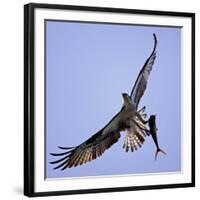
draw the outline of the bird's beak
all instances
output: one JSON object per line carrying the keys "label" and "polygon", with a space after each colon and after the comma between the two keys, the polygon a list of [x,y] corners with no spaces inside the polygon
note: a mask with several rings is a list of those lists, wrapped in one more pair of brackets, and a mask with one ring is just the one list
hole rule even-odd
{"label": "bird's beak", "polygon": [[122,96],[125,97],[126,95],[126,93],[122,93]]}
{"label": "bird's beak", "polygon": [[122,93],[123,101],[127,100],[126,99],[126,94],[124,93]]}

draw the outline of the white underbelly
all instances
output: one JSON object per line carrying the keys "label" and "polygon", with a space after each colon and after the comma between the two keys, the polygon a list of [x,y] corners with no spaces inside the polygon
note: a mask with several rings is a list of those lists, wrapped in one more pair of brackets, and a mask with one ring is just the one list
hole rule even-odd
{"label": "white underbelly", "polygon": [[121,122],[125,122],[129,119],[134,117],[135,113],[133,110],[129,109],[125,109],[121,111],[118,116],[116,116],[108,126],[104,129],[103,134],[107,134],[106,133],[115,131],[119,130],[119,125]]}

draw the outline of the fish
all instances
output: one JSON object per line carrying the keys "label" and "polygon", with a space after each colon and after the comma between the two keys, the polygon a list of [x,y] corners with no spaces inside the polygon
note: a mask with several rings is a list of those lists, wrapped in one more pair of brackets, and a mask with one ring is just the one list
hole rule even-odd
{"label": "fish", "polygon": [[149,128],[149,130],[150,128],[149,133],[152,137],[157,149],[156,148],[155,159],[156,161],[159,152],[164,153],[162,154],[166,155],[166,152],[160,148],[158,143],[157,132],[158,130],[156,126],[156,115],[151,115],[149,118],[148,122]]}

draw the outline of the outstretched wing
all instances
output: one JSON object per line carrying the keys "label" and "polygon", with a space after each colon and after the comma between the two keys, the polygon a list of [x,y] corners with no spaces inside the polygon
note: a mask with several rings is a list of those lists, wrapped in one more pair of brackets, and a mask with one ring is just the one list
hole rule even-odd
{"label": "outstretched wing", "polygon": [[87,140],[81,144],[75,147],[59,147],[60,149],[67,150],[62,153],[51,153],[51,155],[56,156],[64,156],[60,159],[49,163],[54,164],[58,164],[54,169],[62,168],[60,169],[63,170],[67,168],[75,167],[82,164],[93,160],[100,156],[115,143],[117,142],[120,137],[120,131],[125,129],[125,124],[119,123],[120,113],[120,111],[104,128],[95,134]]}
{"label": "outstretched wing", "polygon": [[154,63],[156,57],[156,53],[157,39],[155,34],[153,34],[154,40],[154,47],[152,52],[150,56],[146,61],[138,76],[133,88],[131,92],[131,97],[135,104],[137,109],[140,100],[144,93],[146,88],[148,79]]}

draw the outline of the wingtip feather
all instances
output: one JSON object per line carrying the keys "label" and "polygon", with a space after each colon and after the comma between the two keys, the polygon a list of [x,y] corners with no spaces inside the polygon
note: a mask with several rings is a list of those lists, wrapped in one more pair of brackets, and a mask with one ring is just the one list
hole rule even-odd
{"label": "wingtip feather", "polygon": [[74,147],[66,147],[58,146],[59,150],[60,149],[66,150],[76,148]]}

